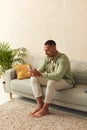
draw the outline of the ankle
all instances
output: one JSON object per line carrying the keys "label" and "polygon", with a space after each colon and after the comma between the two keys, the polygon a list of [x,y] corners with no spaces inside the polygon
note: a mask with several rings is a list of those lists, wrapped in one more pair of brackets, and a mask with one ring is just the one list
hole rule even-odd
{"label": "ankle", "polygon": [[43,106],[43,104],[38,104],[38,106],[37,104],[38,108],[42,108]]}
{"label": "ankle", "polygon": [[42,108],[44,110],[48,110],[49,104],[44,104]]}
{"label": "ankle", "polygon": [[36,99],[38,107],[42,107],[43,105],[42,97],[43,96],[39,97]]}

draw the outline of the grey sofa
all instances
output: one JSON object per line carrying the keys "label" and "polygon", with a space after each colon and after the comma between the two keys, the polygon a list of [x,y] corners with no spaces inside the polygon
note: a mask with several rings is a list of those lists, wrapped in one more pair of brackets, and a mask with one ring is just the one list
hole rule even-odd
{"label": "grey sofa", "polygon": [[[74,79],[76,83],[75,87],[74,88],[60,91],[56,91],[53,98],[52,104],[58,105],[61,106],[70,108],[83,111],[87,112],[87,93],[85,93],[85,91],[87,88],[87,62],[71,61],[71,67]],[[12,94],[16,94],[21,96],[33,99],[35,99],[30,85],[30,79],[27,79],[19,80],[16,78],[16,74],[15,69],[9,69],[11,70],[7,70],[5,74],[5,91],[9,93],[10,94],[10,98],[12,98]],[[43,93],[45,96],[45,87],[42,87]],[[37,60],[35,64],[38,63]]]}

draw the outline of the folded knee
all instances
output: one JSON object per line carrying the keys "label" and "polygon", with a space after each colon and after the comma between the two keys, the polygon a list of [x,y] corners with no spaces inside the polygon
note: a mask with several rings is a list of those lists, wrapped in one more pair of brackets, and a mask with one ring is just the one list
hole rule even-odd
{"label": "folded knee", "polygon": [[55,89],[54,85],[55,87],[54,83],[55,84],[54,80],[49,80],[47,83],[47,87],[50,88],[51,88]]}
{"label": "folded knee", "polygon": [[37,80],[37,78],[35,77],[31,77],[30,80],[31,84],[32,82],[36,82]]}
{"label": "folded knee", "polygon": [[50,86],[51,84],[51,86],[54,85],[55,81],[54,83],[54,80],[50,80],[46,83]]}

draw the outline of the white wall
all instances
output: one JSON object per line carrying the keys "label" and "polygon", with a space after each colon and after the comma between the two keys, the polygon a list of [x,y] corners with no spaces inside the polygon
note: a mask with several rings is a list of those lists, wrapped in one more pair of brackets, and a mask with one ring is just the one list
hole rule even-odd
{"label": "white wall", "polygon": [[44,56],[43,45],[46,40],[51,39],[55,40],[57,42],[57,46],[58,50],[67,54],[71,60],[74,60],[87,61],[87,0],[0,0],[0,41],[6,41],[10,42],[10,43],[13,48],[20,47],[26,47],[28,52],[29,57],[39,56],[40,55]]}

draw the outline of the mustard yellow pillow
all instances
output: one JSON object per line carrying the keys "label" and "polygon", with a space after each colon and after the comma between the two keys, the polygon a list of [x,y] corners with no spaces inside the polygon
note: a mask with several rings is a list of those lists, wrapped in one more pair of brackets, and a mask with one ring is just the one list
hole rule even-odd
{"label": "mustard yellow pillow", "polygon": [[17,77],[17,79],[21,80],[20,79],[30,78],[29,71],[29,70],[31,67],[31,65],[27,64],[19,64],[14,67],[16,71]]}

